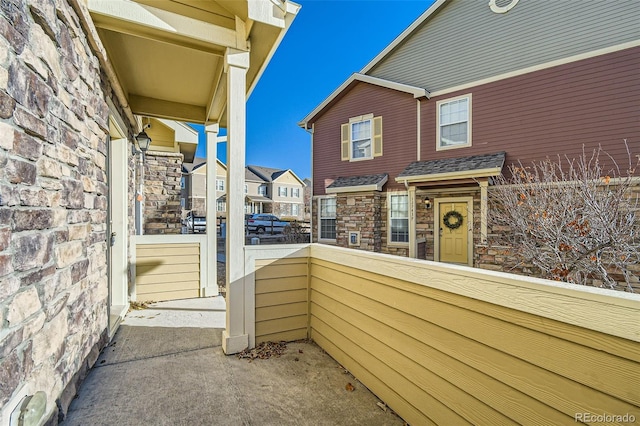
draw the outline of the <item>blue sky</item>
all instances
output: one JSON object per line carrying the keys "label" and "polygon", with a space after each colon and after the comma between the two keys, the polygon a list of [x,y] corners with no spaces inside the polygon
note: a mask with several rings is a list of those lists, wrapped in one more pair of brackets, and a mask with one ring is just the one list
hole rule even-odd
{"label": "blue sky", "polygon": [[[392,41],[432,4],[434,0],[297,0],[303,6],[247,102],[247,131],[246,164],[292,170],[302,179],[311,177],[311,139],[309,134],[297,126],[298,122],[316,107],[353,73],[359,71]],[[218,144],[218,157],[224,162],[226,158],[226,145]],[[201,138],[196,156],[205,156],[205,146]]]}

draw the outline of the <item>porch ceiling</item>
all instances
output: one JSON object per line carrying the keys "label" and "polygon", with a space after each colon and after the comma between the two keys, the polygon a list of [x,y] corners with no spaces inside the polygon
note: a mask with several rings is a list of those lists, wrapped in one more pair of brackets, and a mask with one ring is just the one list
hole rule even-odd
{"label": "porch ceiling", "polygon": [[129,106],[135,115],[155,117],[198,123],[217,123],[226,128],[227,83],[225,76],[225,53],[230,49],[237,51],[250,51],[250,67],[247,71],[247,97],[252,90],[300,6],[287,1],[275,0],[87,0],[88,9]]}

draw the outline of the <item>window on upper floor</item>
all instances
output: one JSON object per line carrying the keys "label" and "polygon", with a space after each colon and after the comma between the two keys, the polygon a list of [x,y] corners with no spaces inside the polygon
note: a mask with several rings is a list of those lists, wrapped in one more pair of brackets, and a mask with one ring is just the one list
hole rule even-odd
{"label": "window on upper floor", "polygon": [[288,194],[288,189],[289,188],[280,186],[279,188],[278,186],[278,195],[282,197],[286,197]]}
{"label": "window on upper floor", "polygon": [[291,196],[295,198],[299,198],[300,196],[300,189],[298,188],[292,188],[292,192]]}
{"label": "window on upper floor", "polygon": [[389,194],[389,241],[392,243],[409,243],[409,221],[408,198],[408,194]]}
{"label": "window on upper floor", "polygon": [[320,205],[319,212],[319,239],[324,240],[336,240],[336,200],[335,196],[330,198],[321,198],[318,200]]}
{"label": "window on upper floor", "polygon": [[244,193],[247,194],[248,192],[248,185],[246,184],[244,184]]}
{"label": "window on upper floor", "polygon": [[219,191],[224,191],[225,189],[225,180],[223,179],[216,179],[216,190]]}
{"label": "window on upper floor", "polygon": [[382,117],[374,117],[372,113],[364,116],[353,117],[346,123],[341,126],[341,159],[344,161],[358,161],[371,159],[382,155]]}
{"label": "window on upper floor", "polygon": [[465,147],[471,146],[471,94],[436,102],[437,114],[436,138],[437,142],[436,150],[442,150]]}
{"label": "window on upper floor", "polygon": [[266,185],[262,185],[258,187],[258,194],[262,196],[267,196],[267,189]]}

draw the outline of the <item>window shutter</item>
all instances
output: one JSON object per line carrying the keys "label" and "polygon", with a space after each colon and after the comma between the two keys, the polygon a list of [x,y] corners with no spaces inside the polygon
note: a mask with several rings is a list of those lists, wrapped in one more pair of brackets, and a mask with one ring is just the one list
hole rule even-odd
{"label": "window shutter", "polygon": [[382,137],[382,117],[374,117],[373,122],[373,156],[375,157],[382,156],[383,152]]}
{"label": "window shutter", "polygon": [[341,124],[341,161],[349,161],[350,157],[350,127],[349,123]]}

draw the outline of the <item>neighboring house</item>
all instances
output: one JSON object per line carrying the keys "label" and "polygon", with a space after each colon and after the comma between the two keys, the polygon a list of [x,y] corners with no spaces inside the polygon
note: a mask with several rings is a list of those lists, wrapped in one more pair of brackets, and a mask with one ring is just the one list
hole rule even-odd
{"label": "neighboring house", "polygon": [[304,218],[307,222],[311,220],[311,211],[312,189],[312,183],[310,178],[306,178],[302,180],[305,185],[303,192],[304,208]]}
{"label": "neighboring house", "polygon": [[[192,163],[185,163],[182,168],[182,181],[181,202],[184,217],[188,211],[192,211],[197,216],[205,216],[206,212],[206,187],[207,167],[206,158],[196,157]],[[224,199],[226,192],[226,175],[227,171],[226,167],[220,160],[216,160],[215,180],[216,190],[216,210],[218,216],[223,216],[226,211],[226,203]]]}
{"label": "neighboring house", "polygon": [[294,172],[289,169],[284,170],[252,165],[247,165],[248,172],[262,180],[262,183],[254,187],[259,191],[256,193],[249,193],[250,197],[256,195],[269,198],[272,202],[270,210],[262,211],[272,213],[278,217],[287,218],[293,218],[302,219],[304,215],[304,190],[305,184]]}
{"label": "neighboring house", "polygon": [[[25,413],[24,424],[56,424],[64,419],[80,383],[118,328],[137,292],[132,280],[141,269],[156,270],[166,263],[155,260],[146,264],[134,255],[139,239],[169,241],[183,236],[164,235],[138,236],[137,220],[150,215],[153,207],[164,211],[162,228],[171,230],[180,204],[178,192],[182,159],[194,147],[187,128],[167,120],[205,124],[212,141],[222,127],[234,135],[229,145],[231,181],[237,183],[243,180],[246,115],[245,99],[254,88],[300,7],[294,3],[267,0],[226,2],[188,0],[155,2],[122,0],[98,1],[71,0],[63,1],[13,0],[0,3],[0,238],[0,425],[24,423],[18,416]],[[240,219],[228,222],[227,281],[244,271],[239,259],[244,245],[244,225]],[[233,329],[222,335],[223,349],[228,352],[246,349],[248,340]],[[145,129],[153,140],[151,148],[144,157],[147,173],[140,173],[142,157],[133,142]],[[227,287],[227,309],[244,305],[242,284]],[[216,267],[210,268],[204,287],[217,294]],[[215,235],[207,235],[200,244],[215,247]],[[146,130],[147,117],[157,117]],[[168,198],[150,199],[155,192]]]}
{"label": "neighboring house", "polygon": [[[640,148],[640,71],[640,2],[520,2],[514,0],[505,5],[475,1],[439,0],[358,73],[354,74],[298,124],[312,133],[313,159],[313,241],[360,249],[462,264],[493,267],[494,256],[480,256],[487,233],[487,191],[493,177],[505,171],[508,165],[566,155],[574,158],[601,145],[621,165],[629,164],[623,140],[637,153]],[[461,219],[460,227],[449,229],[442,220],[454,225]]]}
{"label": "neighboring house", "polygon": [[[272,213],[281,217],[294,218],[302,220],[304,216],[304,192],[305,184],[289,169],[284,170],[268,168],[259,166],[246,166],[245,171],[245,183],[243,188],[245,199],[244,210],[245,214],[258,213]],[[183,174],[184,188],[181,195],[184,205],[183,216],[188,211],[192,211],[199,216],[204,216],[206,211],[206,158],[197,158],[193,163],[183,165]],[[217,158],[216,163],[216,204],[218,216],[226,216],[226,194],[227,182],[226,178],[227,170],[224,164]]]}

